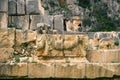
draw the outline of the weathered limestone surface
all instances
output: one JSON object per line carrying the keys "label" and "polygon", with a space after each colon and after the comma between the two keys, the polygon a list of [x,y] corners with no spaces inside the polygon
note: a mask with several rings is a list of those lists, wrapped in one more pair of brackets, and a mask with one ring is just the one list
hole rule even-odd
{"label": "weathered limestone surface", "polygon": [[16,36],[15,34],[16,38],[15,40],[16,40],[15,44],[16,42],[16,45],[20,46],[22,43],[29,42],[36,41],[36,39],[37,33],[34,31],[24,31],[24,32],[21,30],[16,30]]}
{"label": "weathered limestone surface", "polygon": [[0,12],[7,12],[8,10],[8,0],[0,0]]}
{"label": "weathered limestone surface", "polygon": [[17,6],[16,0],[9,0],[8,5],[8,14],[11,15],[16,15],[17,14],[17,10],[16,6]]}
{"label": "weathered limestone surface", "polygon": [[23,0],[17,0],[17,14],[20,15],[24,15],[25,13],[25,1]]}
{"label": "weathered limestone surface", "polygon": [[42,14],[40,13],[44,14],[44,10],[41,5],[41,0],[26,0],[26,7],[27,11],[26,9],[28,15],[29,14]]}
{"label": "weathered limestone surface", "polygon": [[64,30],[64,28],[63,23],[64,25],[63,20],[63,16],[61,15],[55,15],[54,18],[54,29],[58,31],[58,33],[62,34]]}
{"label": "weathered limestone surface", "polygon": [[0,62],[5,62],[9,59],[13,57],[12,56],[14,51],[13,47],[14,45],[14,39],[15,35],[14,37],[15,29],[3,30],[5,29],[0,29]]}
{"label": "weathered limestone surface", "polygon": [[14,50],[13,48],[0,48],[0,63],[4,63],[5,62],[9,59],[12,58],[12,57]]}
{"label": "weathered limestone surface", "polygon": [[114,50],[94,50],[88,51],[87,56],[88,61],[95,63],[120,63],[120,50],[112,49]]}
{"label": "weathered limestone surface", "polygon": [[27,76],[28,69],[27,68],[27,64],[25,63],[21,63],[15,64],[13,65],[0,63],[0,77],[3,77],[1,76],[6,77],[4,76],[9,77],[16,77],[14,76],[19,77],[23,77]]}
{"label": "weathered limestone surface", "polygon": [[7,13],[0,13],[0,29],[7,29],[7,23],[8,25],[7,18],[8,18]]}
{"label": "weathered limestone surface", "polygon": [[86,64],[86,76],[87,78],[91,78],[104,77],[113,77],[115,75],[119,75],[119,72],[118,72],[120,68],[120,64],[118,64],[120,63],[116,64],[112,63],[114,64],[110,63],[105,64],[107,63],[103,64],[105,63],[101,64],[97,63],[89,63],[91,64]]}
{"label": "weathered limestone surface", "polygon": [[72,56],[85,57],[86,56],[86,52],[88,45],[88,37],[83,35],[65,35],[64,37],[64,41],[63,45],[64,43],[63,48],[65,56]]}
{"label": "weathered limestone surface", "polygon": [[80,63],[56,63],[55,66],[56,66],[55,69],[55,77],[58,78],[84,78],[85,76],[85,64],[84,63],[78,64]]}
{"label": "weathered limestone surface", "polygon": [[0,31],[0,48],[12,48],[14,44],[14,35],[15,29],[7,30],[9,31],[2,29]]}
{"label": "weathered limestone surface", "polygon": [[54,64],[52,63],[38,63],[40,64],[36,63],[29,63],[28,66],[28,77],[31,78],[49,78],[54,77]]}
{"label": "weathered limestone surface", "polygon": [[18,46],[22,44],[25,38],[24,39],[24,35],[22,31],[23,30],[16,30],[16,34],[15,37],[16,35],[15,43],[17,44],[14,44]]}
{"label": "weathered limestone surface", "polygon": [[72,62],[74,63],[69,62],[71,63],[65,62],[67,63],[59,62],[54,63],[52,62],[43,62],[41,63],[30,63],[28,64],[24,63],[20,63],[11,65],[9,64],[5,64],[1,63],[0,66],[0,77],[6,77],[4,76],[11,77],[25,77],[27,76],[29,78],[52,78],[50,77],[55,78],[78,78],[82,79],[83,78],[89,78],[93,79],[96,78],[105,77],[112,78],[114,75],[119,76],[120,76],[120,63],[106,63],[108,64],[104,63],[82,63],[76,62],[78,63]]}
{"label": "weathered limestone surface", "polygon": [[[36,41],[37,35],[36,31],[30,31],[30,30],[26,31],[26,33],[24,33],[24,37],[25,39],[24,42],[31,42],[31,41]],[[25,35],[26,34],[26,35]]]}
{"label": "weathered limestone surface", "polygon": [[28,30],[29,28],[29,15],[24,15],[26,16],[12,16],[12,23],[15,24],[16,28],[24,30]]}

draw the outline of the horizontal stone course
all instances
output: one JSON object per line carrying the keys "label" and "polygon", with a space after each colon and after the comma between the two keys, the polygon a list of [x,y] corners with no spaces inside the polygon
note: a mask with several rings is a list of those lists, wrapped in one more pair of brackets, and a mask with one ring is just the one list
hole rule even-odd
{"label": "horizontal stone course", "polygon": [[119,76],[120,76],[120,63],[82,63],[76,62],[78,63],[74,62],[72,63],[56,62],[58,63],[52,62],[44,62],[42,63],[27,63],[29,64],[24,63],[20,63],[12,65],[8,64],[0,64],[0,77],[8,76],[9,77],[13,76],[20,77],[37,78],[82,78],[80,79],[85,78],[92,78],[90,79],[104,77],[112,78],[114,75]]}

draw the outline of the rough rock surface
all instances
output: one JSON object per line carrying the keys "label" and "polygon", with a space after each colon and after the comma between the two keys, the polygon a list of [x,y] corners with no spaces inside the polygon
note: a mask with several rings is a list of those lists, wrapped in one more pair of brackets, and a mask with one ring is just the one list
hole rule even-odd
{"label": "rough rock surface", "polygon": [[14,35],[15,29],[12,29],[8,31],[3,29],[0,29],[0,48],[12,48],[14,45]]}
{"label": "rough rock surface", "polygon": [[13,48],[0,48],[0,63],[4,63],[8,61],[7,60],[11,59],[13,54],[14,50]]}

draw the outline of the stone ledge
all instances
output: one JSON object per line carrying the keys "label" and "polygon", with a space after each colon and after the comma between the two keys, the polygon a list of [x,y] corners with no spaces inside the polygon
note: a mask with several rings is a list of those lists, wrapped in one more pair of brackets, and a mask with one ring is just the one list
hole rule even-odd
{"label": "stone ledge", "polygon": [[74,63],[65,62],[67,63],[63,62],[45,62],[47,63],[43,62],[45,63],[27,63],[29,64],[21,63],[23,64],[19,63],[14,65],[4,64],[0,64],[0,78],[3,77],[17,77],[34,78],[82,78],[80,79],[85,78],[92,78],[90,79],[97,78],[105,77],[108,78],[112,78],[114,76],[120,76],[120,63],[85,63],[73,62]]}

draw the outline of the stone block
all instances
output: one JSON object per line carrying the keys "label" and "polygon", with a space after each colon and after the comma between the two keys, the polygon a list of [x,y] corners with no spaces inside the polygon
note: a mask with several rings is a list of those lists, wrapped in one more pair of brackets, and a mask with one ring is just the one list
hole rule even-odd
{"label": "stone block", "polygon": [[119,52],[120,54],[120,50],[116,50],[112,49],[114,50],[92,50],[88,51],[87,56],[88,61],[95,63],[119,63],[120,61],[120,57],[119,59],[120,55]]}
{"label": "stone block", "polygon": [[23,0],[17,0],[17,15],[24,15],[25,13],[25,1]]}
{"label": "stone block", "polygon": [[20,46],[23,42],[25,40],[24,35],[22,31],[23,30],[16,30],[16,34],[15,37],[16,35],[15,44],[16,46]]}
{"label": "stone block", "polygon": [[119,37],[118,38],[118,33],[113,31],[114,32],[97,32],[94,34],[94,38],[104,39],[107,38],[118,39]]}
{"label": "stone block", "polygon": [[119,76],[119,72],[118,74],[119,70],[119,66],[120,64],[109,63],[105,64],[93,63],[89,63],[87,64],[86,65],[86,78],[95,78],[106,77],[110,78],[114,76],[115,75]]}
{"label": "stone block", "polygon": [[85,64],[84,63],[78,64],[80,63],[56,63],[55,66],[55,78],[84,78],[85,76]]}
{"label": "stone block", "polygon": [[0,0],[0,12],[7,12],[8,10],[8,0]]}
{"label": "stone block", "polygon": [[96,63],[104,63],[105,59],[104,61],[104,53],[103,55],[102,51],[95,50],[91,50],[87,52],[87,58],[89,62]]}
{"label": "stone block", "polygon": [[7,28],[8,20],[7,22],[8,18],[7,13],[0,13],[0,29],[7,29]]}
{"label": "stone block", "polygon": [[12,65],[8,64],[2,64],[1,62],[0,67],[0,77],[23,77],[27,76],[28,69],[27,68],[27,64],[25,63],[20,63]]}
{"label": "stone block", "polygon": [[12,28],[7,30],[8,32],[8,33],[9,45],[10,43],[12,48],[13,47],[15,43],[14,41],[15,39],[15,28]]}
{"label": "stone block", "polygon": [[17,4],[16,0],[9,0],[8,5],[8,14],[11,15],[16,15],[17,13],[17,7],[16,9]]}
{"label": "stone block", "polygon": [[33,31],[27,30],[29,31],[16,30],[16,40],[15,38],[16,42],[16,45],[21,45],[22,43],[34,41],[36,40],[36,35],[37,35],[35,31]]}
{"label": "stone block", "polygon": [[[88,36],[80,35],[65,35],[64,40],[64,48],[65,56],[72,56],[85,57],[86,55],[86,51],[88,44]],[[70,52],[71,50],[71,53],[68,53]],[[68,50],[69,52],[67,52]]]}
{"label": "stone block", "polygon": [[37,35],[36,31],[31,31],[29,30],[23,33],[24,35],[24,41],[22,42],[29,42],[36,41]]}
{"label": "stone block", "polygon": [[30,22],[31,20],[30,25],[30,30],[36,30],[37,28],[37,24],[39,23],[43,23],[44,21],[43,17],[40,15],[31,15],[30,18]]}
{"label": "stone block", "polygon": [[14,49],[12,48],[0,48],[0,63],[4,63],[5,62],[11,58],[12,58],[12,53],[13,55]]}
{"label": "stone block", "polygon": [[28,77],[31,78],[49,78],[54,77],[54,64],[52,63],[29,63],[28,66]]}
{"label": "stone block", "polygon": [[63,23],[64,25],[63,20],[63,16],[61,15],[55,15],[54,18],[54,29],[58,31],[58,33],[62,34],[64,30],[64,26]]}
{"label": "stone block", "polygon": [[12,16],[8,16],[8,27],[11,23],[12,25]]}
{"label": "stone block", "polygon": [[17,29],[28,30],[29,28],[29,16],[27,15],[23,16],[12,16],[12,22],[16,27]]}
{"label": "stone block", "polygon": [[112,49],[114,50],[104,50],[104,57],[106,58],[105,62],[108,63],[120,63],[120,50],[118,49],[119,50],[115,49],[116,50]]}
{"label": "stone block", "polygon": [[[40,13],[44,14],[44,10],[41,5],[41,0],[26,0],[26,10],[27,14],[40,14]],[[42,10],[42,11],[41,12],[41,10]]]}
{"label": "stone block", "polygon": [[5,30],[1,29],[0,32],[0,48],[12,48],[14,45],[14,37],[15,29],[7,30]]}
{"label": "stone block", "polygon": [[88,32],[88,35],[90,39],[94,39],[94,32]]}
{"label": "stone block", "polygon": [[51,29],[53,29],[53,18],[55,17],[48,15],[44,15],[43,17],[42,15],[44,22],[45,23],[50,25]]}
{"label": "stone block", "polygon": [[36,30],[37,28],[37,24],[41,23],[50,25],[51,29],[53,29],[53,16],[43,15],[45,16],[39,15],[30,15],[30,22],[31,20],[30,25],[30,29],[32,30]]}

